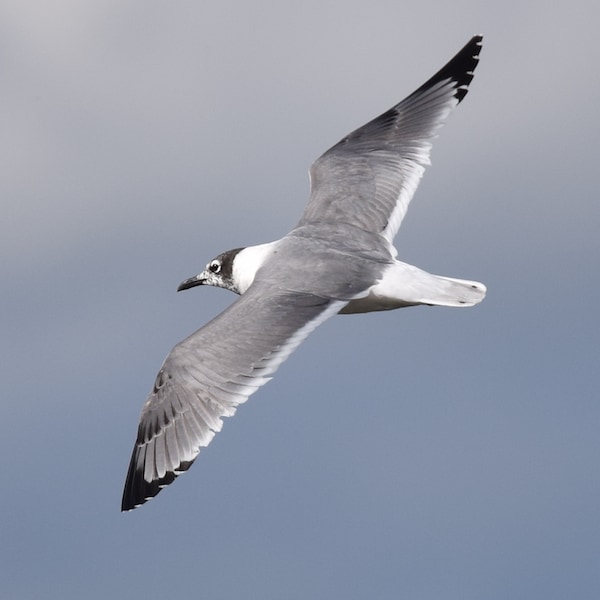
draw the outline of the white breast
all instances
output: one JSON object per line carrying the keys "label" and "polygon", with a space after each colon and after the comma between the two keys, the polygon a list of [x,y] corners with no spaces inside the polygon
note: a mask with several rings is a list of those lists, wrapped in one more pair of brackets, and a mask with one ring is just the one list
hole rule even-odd
{"label": "white breast", "polygon": [[240,251],[236,256],[233,263],[232,278],[237,288],[239,294],[243,294],[253,282],[256,273],[260,268],[268,257],[272,254],[278,242],[278,241],[247,247]]}

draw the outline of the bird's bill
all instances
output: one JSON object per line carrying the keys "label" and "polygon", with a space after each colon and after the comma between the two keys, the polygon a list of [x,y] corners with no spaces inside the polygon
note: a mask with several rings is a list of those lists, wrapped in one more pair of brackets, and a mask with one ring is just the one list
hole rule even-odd
{"label": "bird's bill", "polygon": [[181,291],[189,289],[196,286],[203,285],[205,282],[205,278],[203,273],[202,273],[195,276],[185,280],[178,286],[177,291]]}

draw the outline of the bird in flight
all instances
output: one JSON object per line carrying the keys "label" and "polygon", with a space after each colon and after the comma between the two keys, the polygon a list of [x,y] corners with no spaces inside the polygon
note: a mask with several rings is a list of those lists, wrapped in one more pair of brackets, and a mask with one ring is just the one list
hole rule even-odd
{"label": "bird in flight", "polygon": [[483,283],[434,275],[396,259],[397,252],[392,243],[429,160],[432,139],[451,111],[464,99],[478,63],[482,36],[474,36],[446,65],[409,96],[378,117],[346,136],[314,162],[310,169],[310,200],[299,222],[287,235],[274,242],[226,251],[209,262],[201,273],[182,282],[178,291],[202,285],[219,286],[241,295],[226,310],[173,348],[161,366],[152,390],[144,404],[122,498],[123,512],[143,504],[190,467],[200,452],[222,428],[222,418],[234,415],[236,408],[270,379],[279,366],[316,327],[334,315],[386,310],[418,305],[470,307],[482,301],[487,291]]}

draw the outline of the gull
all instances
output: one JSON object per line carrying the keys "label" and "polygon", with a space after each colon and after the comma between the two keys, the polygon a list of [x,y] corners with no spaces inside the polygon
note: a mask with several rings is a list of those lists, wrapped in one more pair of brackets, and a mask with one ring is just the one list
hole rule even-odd
{"label": "gull", "polygon": [[464,307],[476,305],[484,299],[487,288],[479,282],[434,275],[396,259],[397,252],[392,243],[429,160],[432,139],[451,111],[464,99],[479,59],[482,36],[474,36],[446,65],[409,96],[378,117],[346,136],[314,162],[310,169],[310,199],[298,224],[285,237],[273,242],[225,251],[209,262],[201,273],[182,282],[177,291],[203,285],[217,286],[240,294],[238,299],[214,319],[174,347],[164,361],[143,407],[120,508],[125,512],[143,504],[190,467],[200,452],[222,428],[222,418],[234,415],[236,408],[270,379],[280,365],[315,328],[334,315],[387,310],[418,305]]}

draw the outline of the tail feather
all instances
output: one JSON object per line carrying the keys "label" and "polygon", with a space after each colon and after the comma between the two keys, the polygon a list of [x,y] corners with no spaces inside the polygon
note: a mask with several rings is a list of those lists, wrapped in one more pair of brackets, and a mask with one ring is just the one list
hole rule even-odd
{"label": "tail feather", "polygon": [[456,307],[468,307],[480,303],[485,297],[487,289],[484,284],[476,281],[465,280],[441,276],[433,276],[432,277],[422,291],[422,297],[419,303],[430,305]]}
{"label": "tail feather", "polygon": [[470,307],[482,301],[486,294],[486,286],[479,282],[434,275],[409,264],[396,261],[385,273],[380,281],[370,289],[367,295],[350,301],[339,313],[348,314],[387,310],[418,305],[444,306],[451,307]]}

